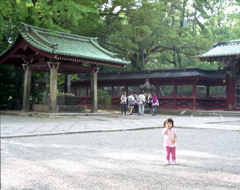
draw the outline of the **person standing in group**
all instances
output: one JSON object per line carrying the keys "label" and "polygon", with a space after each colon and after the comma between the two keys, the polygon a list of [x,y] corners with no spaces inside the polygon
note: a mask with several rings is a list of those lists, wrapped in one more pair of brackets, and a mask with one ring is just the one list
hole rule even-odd
{"label": "person standing in group", "polygon": [[152,94],[149,94],[148,99],[148,103],[150,114],[153,114],[152,108],[153,104],[152,99]]}
{"label": "person standing in group", "polygon": [[173,129],[172,129],[174,125],[173,119],[168,117],[169,118],[165,118],[163,123],[164,129],[163,128],[164,141],[164,145],[166,153],[166,164],[170,164],[170,153],[172,156],[172,160],[171,164],[176,164],[176,148],[177,144],[176,142],[177,138],[177,134],[175,130]]}
{"label": "person standing in group", "polygon": [[131,92],[130,91],[128,98],[128,107],[130,110],[129,109],[130,114],[128,115],[133,115],[133,110],[135,102],[134,104],[134,98]]}
{"label": "person standing in group", "polygon": [[145,99],[144,91],[141,91],[143,92],[139,95],[137,100],[138,104],[139,111],[139,115],[143,115],[144,113]]}
{"label": "person standing in group", "polygon": [[121,109],[123,115],[123,111],[125,115],[126,113],[126,105],[127,101],[126,92],[124,92],[120,99],[122,102],[122,111]]}
{"label": "person standing in group", "polygon": [[152,102],[153,108],[153,112],[152,116],[156,116],[156,109],[157,99],[157,95],[156,97],[155,92],[152,92]]}
{"label": "person standing in group", "polygon": [[134,101],[135,105],[134,103],[134,113],[137,114],[138,112],[138,102],[137,101],[138,97],[136,93],[136,91],[133,92]]}

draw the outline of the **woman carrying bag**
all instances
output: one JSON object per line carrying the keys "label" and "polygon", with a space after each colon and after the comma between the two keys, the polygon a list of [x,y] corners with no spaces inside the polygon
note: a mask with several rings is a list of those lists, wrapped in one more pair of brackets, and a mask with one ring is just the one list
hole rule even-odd
{"label": "woman carrying bag", "polygon": [[156,116],[156,106],[160,104],[158,104],[157,95],[156,97],[155,92],[152,92],[152,102],[153,108],[153,112],[152,116]]}
{"label": "woman carrying bag", "polygon": [[128,97],[128,107],[130,110],[130,114],[128,115],[133,115],[133,111],[132,113],[135,103],[134,100],[134,96],[133,98],[131,91]]}

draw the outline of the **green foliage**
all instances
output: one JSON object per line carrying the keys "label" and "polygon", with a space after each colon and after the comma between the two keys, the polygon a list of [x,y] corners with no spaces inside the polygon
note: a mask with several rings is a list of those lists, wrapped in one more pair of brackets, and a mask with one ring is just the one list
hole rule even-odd
{"label": "green foliage", "polygon": [[32,71],[31,84],[30,102],[31,107],[35,104],[42,104],[43,102],[42,103],[43,96],[45,92],[44,93],[43,88],[44,84],[43,86],[44,81],[38,80],[42,78],[45,73],[44,72],[40,72]]}
{"label": "green foliage", "polygon": [[69,23],[71,26],[73,28],[77,26],[79,21],[84,18],[91,14],[97,15],[98,13],[95,7],[96,0],[90,0],[92,1],[84,0],[79,1],[75,0],[19,0],[1,0],[0,3],[0,51],[4,50],[17,35],[20,26],[20,22],[24,22],[31,25],[48,28],[54,35],[56,30],[59,31],[70,32],[69,27],[61,27],[65,23]]}
{"label": "green foliage", "polygon": [[14,70],[12,66],[4,65],[0,65],[0,109],[7,109],[12,108],[12,104],[16,101],[16,99],[12,97],[15,91],[14,90],[14,85],[15,81],[14,76],[12,73],[14,72]]}
{"label": "green foliage", "polygon": [[[63,74],[58,73],[57,85],[58,93],[64,92],[63,91],[63,86],[65,82],[65,75]],[[81,80],[78,76],[78,74],[71,74],[71,82],[73,82]],[[80,75],[83,77],[83,74]],[[50,84],[49,82],[48,87]],[[66,94],[66,91],[65,92]]]}
{"label": "green foliage", "polygon": [[[132,70],[169,68],[198,67],[208,69],[216,69],[222,66],[218,63],[202,63],[194,56],[205,52],[212,47],[215,41],[222,41],[239,38],[239,22],[240,18],[239,7],[239,0],[235,0],[223,1],[225,0],[209,1],[204,0],[194,1],[184,0],[156,1],[152,4],[147,1],[126,1],[112,0],[112,6],[106,6],[99,10],[99,14],[101,20],[90,20],[89,24],[93,25],[92,31],[88,24],[87,32],[95,36],[99,36],[101,45],[113,52],[118,52],[118,57],[124,57],[131,60],[132,64],[126,67],[125,70]],[[120,69],[106,67],[100,67],[102,72],[110,70],[115,71]],[[118,6],[118,11],[115,10]]]}
{"label": "green foliage", "polygon": [[108,94],[109,93],[103,90],[99,89],[97,90],[98,102],[98,106],[101,107],[106,106],[110,106],[111,102],[111,96]]}

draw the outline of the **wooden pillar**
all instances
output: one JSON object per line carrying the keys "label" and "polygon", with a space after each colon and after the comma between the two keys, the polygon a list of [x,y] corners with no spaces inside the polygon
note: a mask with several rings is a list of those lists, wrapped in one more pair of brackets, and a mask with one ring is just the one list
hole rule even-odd
{"label": "wooden pillar", "polygon": [[65,76],[64,89],[65,93],[69,93],[67,94],[71,93],[71,74],[68,74],[68,71],[65,72]]}
{"label": "wooden pillar", "polygon": [[58,62],[48,62],[48,64],[50,68],[50,98],[49,107],[49,111],[53,113],[57,113],[58,112],[57,99],[57,81],[58,67],[60,63]]}
{"label": "wooden pillar", "polygon": [[113,96],[114,86],[111,86],[111,103],[110,107],[112,107],[113,103]]}
{"label": "wooden pillar", "polygon": [[29,70],[29,68],[28,64],[23,64],[23,67],[25,71],[24,82],[24,87],[23,102],[22,111],[26,112],[30,111],[30,99],[31,83],[31,75],[32,71]]}
{"label": "wooden pillar", "polygon": [[229,80],[229,84],[228,82],[229,87],[226,89],[230,90],[226,93],[229,95],[228,100],[229,98],[228,110],[234,110],[232,109],[236,107],[236,89],[235,91],[236,87],[236,71],[238,71],[234,68],[231,68],[231,70]]}
{"label": "wooden pillar", "polygon": [[208,83],[207,85],[207,110],[209,107],[209,100],[208,99],[211,97],[209,96],[210,90],[209,92],[210,87],[210,83]]}
{"label": "wooden pillar", "polygon": [[98,68],[94,66],[91,72],[91,113],[97,113],[98,111],[97,93],[97,76]]}
{"label": "wooden pillar", "polygon": [[193,108],[195,111],[196,107],[196,82],[194,82],[193,85]]}
{"label": "wooden pillar", "polygon": [[49,72],[47,72],[46,75],[46,95],[47,97],[50,91],[49,86],[48,87],[49,83],[48,85],[49,81]]}
{"label": "wooden pillar", "polygon": [[178,107],[177,106],[177,98],[176,100],[177,94],[177,84],[174,84],[174,108]]}

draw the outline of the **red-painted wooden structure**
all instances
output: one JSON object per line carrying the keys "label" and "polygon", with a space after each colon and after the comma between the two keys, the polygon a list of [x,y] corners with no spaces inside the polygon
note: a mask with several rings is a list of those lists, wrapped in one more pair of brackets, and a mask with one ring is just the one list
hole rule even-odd
{"label": "red-painted wooden structure", "polygon": [[[222,70],[207,70],[196,68],[185,68],[183,69],[174,69],[156,70],[134,71],[118,72],[98,73],[98,87],[107,91],[111,96],[111,107],[121,107],[120,102],[120,97],[123,91],[127,91],[127,93],[134,91],[138,94],[142,90],[138,87],[145,83],[145,79],[149,79],[150,84],[154,86],[154,90],[158,96],[159,104],[157,108],[178,109],[200,109],[211,110],[213,109],[228,110],[229,104],[229,89],[230,79],[226,71]],[[86,74],[81,81],[79,81],[72,83],[72,90],[79,98],[78,104],[90,106],[91,98],[88,93],[90,85],[89,75]]]}
{"label": "red-painted wooden structure", "polygon": [[214,47],[209,50],[205,53],[195,56],[197,57],[202,61],[207,61],[211,63],[212,62],[217,61],[221,62],[223,66],[223,70],[226,71],[228,78],[227,88],[228,110],[239,110],[240,108],[240,40],[231,40],[233,41],[229,41],[219,42],[215,43]]}
{"label": "red-painted wooden structure", "polygon": [[[98,73],[98,87],[108,91],[111,96],[111,107],[122,107],[119,103],[121,93],[116,94],[115,90],[119,88],[123,91],[132,91],[134,90],[140,92],[139,85],[144,84],[145,79],[149,79],[150,83],[155,86],[155,91],[157,94],[160,105],[156,108],[183,109],[200,109],[211,110],[215,109],[226,110],[240,110],[240,40],[234,40],[232,41],[218,42],[209,50],[205,53],[195,56],[200,59],[198,60],[212,62],[217,61],[221,62],[223,66],[223,70],[207,70],[195,68],[176,69],[166,70],[155,70],[141,71],[106,73]],[[80,89],[85,88],[85,90],[79,97],[79,105],[90,105],[91,99],[88,93],[89,77],[87,74],[82,81],[78,81],[72,84],[76,94]]]}

